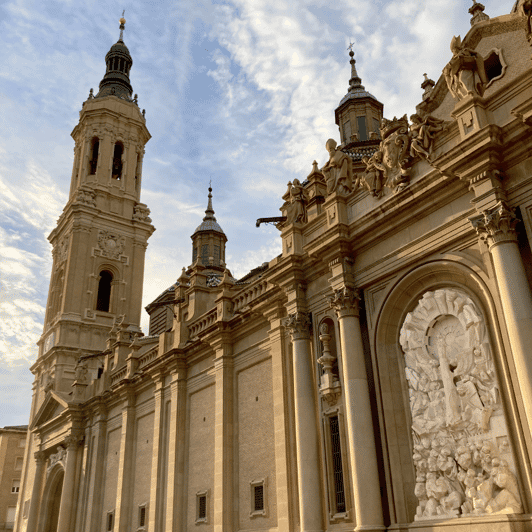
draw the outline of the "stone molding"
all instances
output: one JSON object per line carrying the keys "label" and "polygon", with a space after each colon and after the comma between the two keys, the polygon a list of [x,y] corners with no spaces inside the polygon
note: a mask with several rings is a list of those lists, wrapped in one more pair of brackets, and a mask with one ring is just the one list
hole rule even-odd
{"label": "stone molding", "polygon": [[480,215],[469,218],[470,222],[477,232],[479,238],[487,244],[490,250],[497,244],[513,242],[517,242],[517,234],[514,227],[519,223],[519,219],[515,216],[514,209],[509,208],[505,202],[501,201],[494,208],[483,211]]}
{"label": "stone molding", "polygon": [[346,316],[359,316],[359,306],[358,302],[360,298],[359,290],[347,286],[342,288],[335,290],[333,296],[329,297],[330,306],[334,309],[339,319],[340,319]]}
{"label": "stone molding", "polygon": [[310,339],[310,334],[309,330],[310,326],[310,321],[309,314],[305,312],[297,311],[297,312],[290,314],[284,319],[282,323],[285,328],[291,333],[292,341],[302,339]]}

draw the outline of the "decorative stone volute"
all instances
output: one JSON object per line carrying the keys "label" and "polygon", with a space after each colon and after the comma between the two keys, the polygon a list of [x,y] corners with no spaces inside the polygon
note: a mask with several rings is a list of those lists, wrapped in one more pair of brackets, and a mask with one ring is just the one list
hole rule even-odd
{"label": "decorative stone volute", "polygon": [[305,312],[298,311],[291,314],[283,320],[283,325],[289,332],[291,334],[292,340],[309,339],[309,333],[310,323],[309,314]]}
{"label": "decorative stone volute", "polygon": [[330,305],[336,312],[339,319],[345,316],[359,316],[359,306],[358,302],[360,299],[359,290],[346,286],[345,287],[335,290],[333,296],[329,298]]}
{"label": "decorative stone volute", "polygon": [[469,219],[481,239],[486,242],[490,249],[494,246],[501,243],[517,241],[517,234],[515,228],[520,221],[515,215],[514,210],[509,208],[504,201],[500,201],[494,208],[483,211],[480,215],[473,217]]}

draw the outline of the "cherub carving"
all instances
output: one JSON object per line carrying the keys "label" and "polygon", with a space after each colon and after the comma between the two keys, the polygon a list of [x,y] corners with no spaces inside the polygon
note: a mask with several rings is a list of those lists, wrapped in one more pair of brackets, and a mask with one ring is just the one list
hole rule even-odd
{"label": "cherub carving", "polygon": [[383,155],[382,151],[378,150],[368,159],[367,157],[362,157],[362,162],[366,165],[366,169],[363,175],[359,177],[359,183],[365,186],[370,192],[374,196],[378,198],[382,197],[384,184],[386,180],[387,171],[386,167],[383,163]]}
{"label": "cherub carving", "polygon": [[454,36],[451,42],[451,50],[453,53],[453,57],[443,70],[443,73],[449,90],[455,99],[460,100],[469,95],[474,95],[483,96],[485,87],[488,83],[483,57],[477,52],[464,46],[460,37]]}
{"label": "cherub carving", "polygon": [[411,157],[418,155],[427,159],[430,163],[430,157],[432,152],[435,134],[443,130],[444,128],[444,121],[428,115],[423,120],[417,113],[410,116],[411,123],[410,128],[411,139],[410,152]]}
{"label": "cherub carving", "polygon": [[337,149],[337,142],[330,138],[326,143],[326,148],[330,156],[329,160],[321,170],[325,177],[327,186],[327,194],[329,195],[335,192],[342,195],[348,195],[353,189],[352,183],[353,171],[351,158],[342,151]]}

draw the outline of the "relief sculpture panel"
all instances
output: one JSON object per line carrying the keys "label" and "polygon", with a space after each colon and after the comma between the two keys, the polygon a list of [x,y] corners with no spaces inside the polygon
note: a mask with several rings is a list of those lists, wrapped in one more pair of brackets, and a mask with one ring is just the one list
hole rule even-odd
{"label": "relief sculpture panel", "polygon": [[515,473],[515,462],[509,443],[507,425],[501,403],[500,390],[484,318],[475,304],[466,294],[454,289],[442,289],[424,294],[413,312],[407,315],[400,332],[400,343],[404,353],[412,422],[413,458],[416,474],[415,494],[418,499],[415,521],[491,514],[522,513],[521,499]]}

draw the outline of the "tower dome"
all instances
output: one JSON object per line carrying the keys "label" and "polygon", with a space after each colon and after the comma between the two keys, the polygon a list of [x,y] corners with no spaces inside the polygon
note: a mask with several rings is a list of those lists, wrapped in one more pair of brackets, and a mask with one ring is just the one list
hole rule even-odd
{"label": "tower dome", "polygon": [[225,265],[225,245],[227,238],[223,230],[216,220],[212,204],[212,188],[209,186],[208,201],[208,205],[202,222],[195,230],[191,238],[193,242],[193,264],[199,261],[203,266],[215,269],[223,269]]}
{"label": "tower dome", "polygon": [[123,99],[132,100],[132,94],[133,90],[129,78],[129,74],[133,61],[129,51],[123,40],[123,34],[126,20],[122,17],[120,20],[120,36],[118,41],[112,45],[105,57],[106,65],[106,72],[102,80],[99,85],[99,91],[95,98],[113,95]]}

